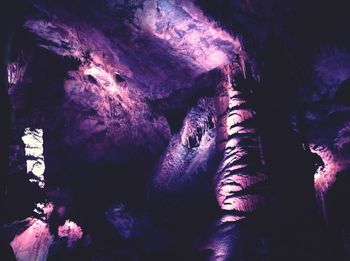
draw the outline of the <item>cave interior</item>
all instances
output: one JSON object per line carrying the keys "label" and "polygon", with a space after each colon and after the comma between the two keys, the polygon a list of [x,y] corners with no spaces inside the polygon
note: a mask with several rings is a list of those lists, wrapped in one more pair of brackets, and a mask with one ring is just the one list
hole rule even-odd
{"label": "cave interior", "polygon": [[270,260],[350,260],[350,160],[350,46],[349,11],[345,0],[322,1],[312,0],[219,0],[215,1],[201,0],[5,0],[1,2],[0,111],[0,237],[0,260],[36,261],[57,260],[185,260],[265,261]]}

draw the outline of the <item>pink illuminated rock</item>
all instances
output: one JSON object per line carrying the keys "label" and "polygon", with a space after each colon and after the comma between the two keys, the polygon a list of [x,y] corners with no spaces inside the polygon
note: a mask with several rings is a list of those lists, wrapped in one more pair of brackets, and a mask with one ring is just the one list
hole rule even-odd
{"label": "pink illuminated rock", "polygon": [[208,71],[215,68],[229,63],[233,57],[235,52],[241,52],[240,42],[219,27],[215,22],[211,21],[190,1],[164,1],[146,0],[142,9],[137,10],[136,15],[136,19],[140,20],[143,28],[158,38],[168,42],[172,49],[180,55],[188,62],[193,64],[203,72]]}
{"label": "pink illuminated rock", "polygon": [[322,213],[324,221],[327,223],[328,221],[328,217],[327,206],[325,200],[326,194],[336,181],[337,175],[342,170],[346,169],[346,162],[342,159],[337,157],[337,155],[325,146],[318,146],[314,144],[310,144],[310,148],[311,152],[316,153],[322,160],[324,166],[319,166],[314,175],[314,181],[315,193],[320,212]]}
{"label": "pink illuminated rock", "polygon": [[46,261],[47,259],[49,248],[53,241],[53,237],[50,233],[49,229],[48,224],[38,219],[31,219],[31,223],[30,227],[20,234],[15,237],[11,243],[12,248],[18,261]]}
{"label": "pink illuminated rock", "polygon": [[320,166],[314,176],[315,186],[317,193],[323,193],[327,192],[334,183],[335,182],[337,173],[344,169],[345,166],[343,161],[337,158],[332,151],[328,148],[324,146],[318,146],[311,143],[310,148],[312,152],[318,154],[321,158],[325,166]]}
{"label": "pink illuminated rock", "polygon": [[75,222],[68,220],[66,220],[64,224],[64,225],[58,227],[58,237],[62,238],[65,237],[67,238],[68,242],[68,247],[72,247],[76,241],[77,241],[82,238],[83,234],[83,231],[80,226],[78,226]]}
{"label": "pink illuminated rock", "polygon": [[[58,55],[76,61],[78,68],[69,72],[64,82],[66,97],[64,106],[65,116],[65,126],[69,126],[65,140],[66,145],[80,147],[84,157],[96,160],[105,157],[103,152],[115,149],[123,155],[129,154],[128,144],[132,143],[148,151],[154,151],[164,147],[170,138],[170,130],[165,118],[152,111],[151,103],[169,97],[178,91],[189,96],[195,80],[199,75],[219,66],[225,65],[237,55],[242,56],[240,41],[219,27],[217,23],[207,17],[190,1],[157,1],[149,0],[140,6],[136,2],[112,1],[104,1],[96,5],[90,2],[83,5],[78,15],[68,5],[57,8],[57,3],[44,4],[40,2],[34,5],[37,13],[43,15],[29,16],[24,24],[24,28],[37,36],[40,46]],[[121,11],[129,18],[125,21],[115,14]],[[72,19],[76,14],[78,18],[86,15],[90,18],[88,23],[82,19]],[[106,139],[93,139],[96,135],[106,137]]]}
{"label": "pink illuminated rock", "polygon": [[231,211],[233,210],[247,213],[252,212],[260,207],[266,203],[264,196],[258,195],[253,195],[245,194],[247,195],[238,196],[233,193],[230,191],[229,193],[225,193],[222,199],[219,195],[218,200],[222,209],[225,210]]}
{"label": "pink illuminated rock", "polygon": [[[37,5],[39,12],[50,13],[56,19],[48,19],[34,17],[27,20],[25,24],[26,29],[45,39],[40,46],[60,55],[73,57],[82,62],[88,62],[92,60],[94,64],[109,68],[110,73],[120,75],[126,81],[135,83],[135,86],[129,86],[134,93],[146,95],[153,99],[163,98],[171,94],[174,90],[190,88],[195,77],[214,68],[227,64],[238,54],[243,56],[240,43],[237,39],[219,27],[217,23],[205,16],[200,9],[190,1],[164,1],[146,0],[141,6],[135,2],[118,2],[104,1],[96,5],[88,3],[81,7],[80,14],[89,14],[89,24],[69,19],[70,15],[63,16],[58,14],[58,10],[66,14],[73,10],[62,10],[53,3],[49,5]],[[128,16],[128,21],[122,20],[115,14],[121,11]]]}

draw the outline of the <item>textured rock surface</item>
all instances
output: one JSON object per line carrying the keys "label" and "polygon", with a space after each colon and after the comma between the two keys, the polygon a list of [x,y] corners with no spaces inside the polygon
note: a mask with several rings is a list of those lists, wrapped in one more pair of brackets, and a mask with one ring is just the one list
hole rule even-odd
{"label": "textured rock surface", "polygon": [[161,189],[168,189],[173,190],[182,184],[190,183],[192,179],[196,179],[196,175],[201,175],[208,171],[208,167],[215,154],[216,129],[215,124],[216,119],[214,103],[213,99],[204,98],[204,99],[199,100],[198,105],[190,110],[184,120],[182,128],[178,134],[173,135],[165,152],[161,160],[158,172],[155,177],[155,186]]}
{"label": "textured rock surface", "polygon": [[118,232],[118,234],[122,237],[127,239],[131,237],[134,225],[134,218],[130,214],[126,212],[125,207],[123,204],[117,204],[106,211],[106,216],[107,220],[111,223]]}
{"label": "textured rock surface", "polygon": [[30,261],[36,261],[38,260],[43,261],[47,260],[49,248],[52,243],[53,239],[49,231],[48,225],[42,221],[37,219],[32,219],[29,228],[19,235],[17,235],[11,243],[11,247],[12,247],[15,253],[17,260],[25,261],[29,260]]}
{"label": "textured rock surface", "polygon": [[238,80],[243,77],[242,69],[231,66],[226,66],[224,76],[228,79],[222,83],[221,90],[228,98],[228,103],[225,111],[221,116],[220,120],[224,130],[224,134],[218,138],[219,142],[225,144],[223,159],[218,169],[216,179],[216,191],[217,197],[220,207],[224,210],[248,213],[253,211],[264,203],[264,197],[253,191],[258,191],[259,183],[261,184],[269,178],[264,172],[263,167],[261,146],[259,138],[259,134],[256,129],[255,111],[251,96],[254,88],[248,84],[244,84],[244,80]]}
{"label": "textured rock surface", "polygon": [[63,225],[58,227],[58,237],[61,238],[67,238],[67,247],[69,248],[73,247],[73,244],[77,241],[82,238],[83,234],[83,232],[80,226],[78,226],[75,222],[68,220],[67,219]]}
{"label": "textured rock surface", "polygon": [[[90,158],[100,158],[104,150],[113,149],[109,146],[125,146],[131,142],[135,145],[146,146],[146,150],[154,150],[158,147],[162,147],[169,138],[166,121],[160,116],[151,111],[148,105],[148,100],[163,99],[178,89],[190,88],[195,77],[202,73],[228,62],[241,49],[239,42],[203,15],[201,11],[189,2],[184,1],[180,3],[148,1],[142,4],[136,3],[106,2],[100,3],[92,2],[81,6],[81,17],[71,18],[75,11],[74,4],[68,4],[65,11],[53,4],[36,3],[39,14],[27,20],[24,25],[26,29],[39,37],[39,45],[58,55],[75,59],[80,64],[77,70],[68,72],[65,82],[65,91],[67,99],[63,107],[67,113],[64,124],[70,126],[65,140],[67,145],[78,144],[86,144],[85,152]],[[102,142],[91,137],[96,135],[103,135],[109,137]],[[84,22],[85,16],[91,16],[89,24]],[[53,18],[46,16],[46,12],[54,14]],[[122,14],[126,19],[122,20],[117,14]],[[111,28],[111,21],[116,21]]]}

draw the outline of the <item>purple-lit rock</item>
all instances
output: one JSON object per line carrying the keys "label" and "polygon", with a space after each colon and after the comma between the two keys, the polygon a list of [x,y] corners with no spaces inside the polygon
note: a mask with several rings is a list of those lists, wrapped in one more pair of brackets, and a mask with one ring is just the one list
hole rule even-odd
{"label": "purple-lit rock", "polygon": [[134,218],[128,213],[127,213],[123,204],[118,204],[113,207],[107,210],[105,214],[107,219],[114,227],[122,238],[129,239],[132,235],[134,223]]}
{"label": "purple-lit rock", "polygon": [[203,172],[207,172],[207,166],[210,159],[214,156],[215,152],[216,129],[215,126],[215,113],[214,100],[205,98],[199,101],[198,105],[190,110],[184,119],[183,126],[179,133],[174,135],[171,139],[165,153],[162,157],[154,182],[155,186],[160,189],[173,190],[177,187],[187,183],[196,178],[196,175],[203,175]]}
{"label": "purple-lit rock", "polygon": [[[220,125],[223,126],[223,134],[220,139],[225,145],[223,159],[217,171],[216,182],[216,194],[220,207],[224,210],[232,211],[232,210],[241,212],[245,214],[255,210],[265,203],[264,196],[257,194],[245,193],[252,186],[262,183],[268,179],[267,175],[263,171],[263,166],[261,161],[261,157],[253,157],[249,158],[250,155],[258,155],[262,152],[259,151],[259,137],[255,127],[247,122],[251,121],[255,117],[256,113],[250,104],[249,97],[240,86],[240,82],[235,81],[242,72],[234,66],[228,66],[222,70],[225,78],[222,84],[228,98],[227,109],[220,119]],[[252,169],[250,165],[255,165]],[[258,170],[256,166],[261,167]]]}
{"label": "purple-lit rock", "polygon": [[81,227],[74,222],[67,219],[63,225],[58,227],[58,237],[63,238],[67,238],[67,247],[70,248],[72,247],[75,242],[82,238],[83,234]]}

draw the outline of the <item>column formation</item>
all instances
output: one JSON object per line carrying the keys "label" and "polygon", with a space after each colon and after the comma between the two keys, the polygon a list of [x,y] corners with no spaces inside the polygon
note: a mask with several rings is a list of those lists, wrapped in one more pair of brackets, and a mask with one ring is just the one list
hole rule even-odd
{"label": "column formation", "polygon": [[[241,219],[245,217],[265,203],[265,198],[261,191],[261,186],[267,179],[263,169],[263,162],[261,152],[260,139],[256,127],[256,112],[252,101],[253,93],[252,86],[249,86],[252,81],[248,81],[240,68],[231,64],[223,68],[225,78],[220,85],[221,93],[225,93],[226,97],[223,101],[226,102],[226,109],[219,116],[220,127],[219,132],[218,148],[223,151],[223,158],[217,171],[215,179],[216,185],[216,194],[219,205],[222,210],[230,212],[229,216],[232,221]],[[218,107],[223,108],[224,104]]]}

